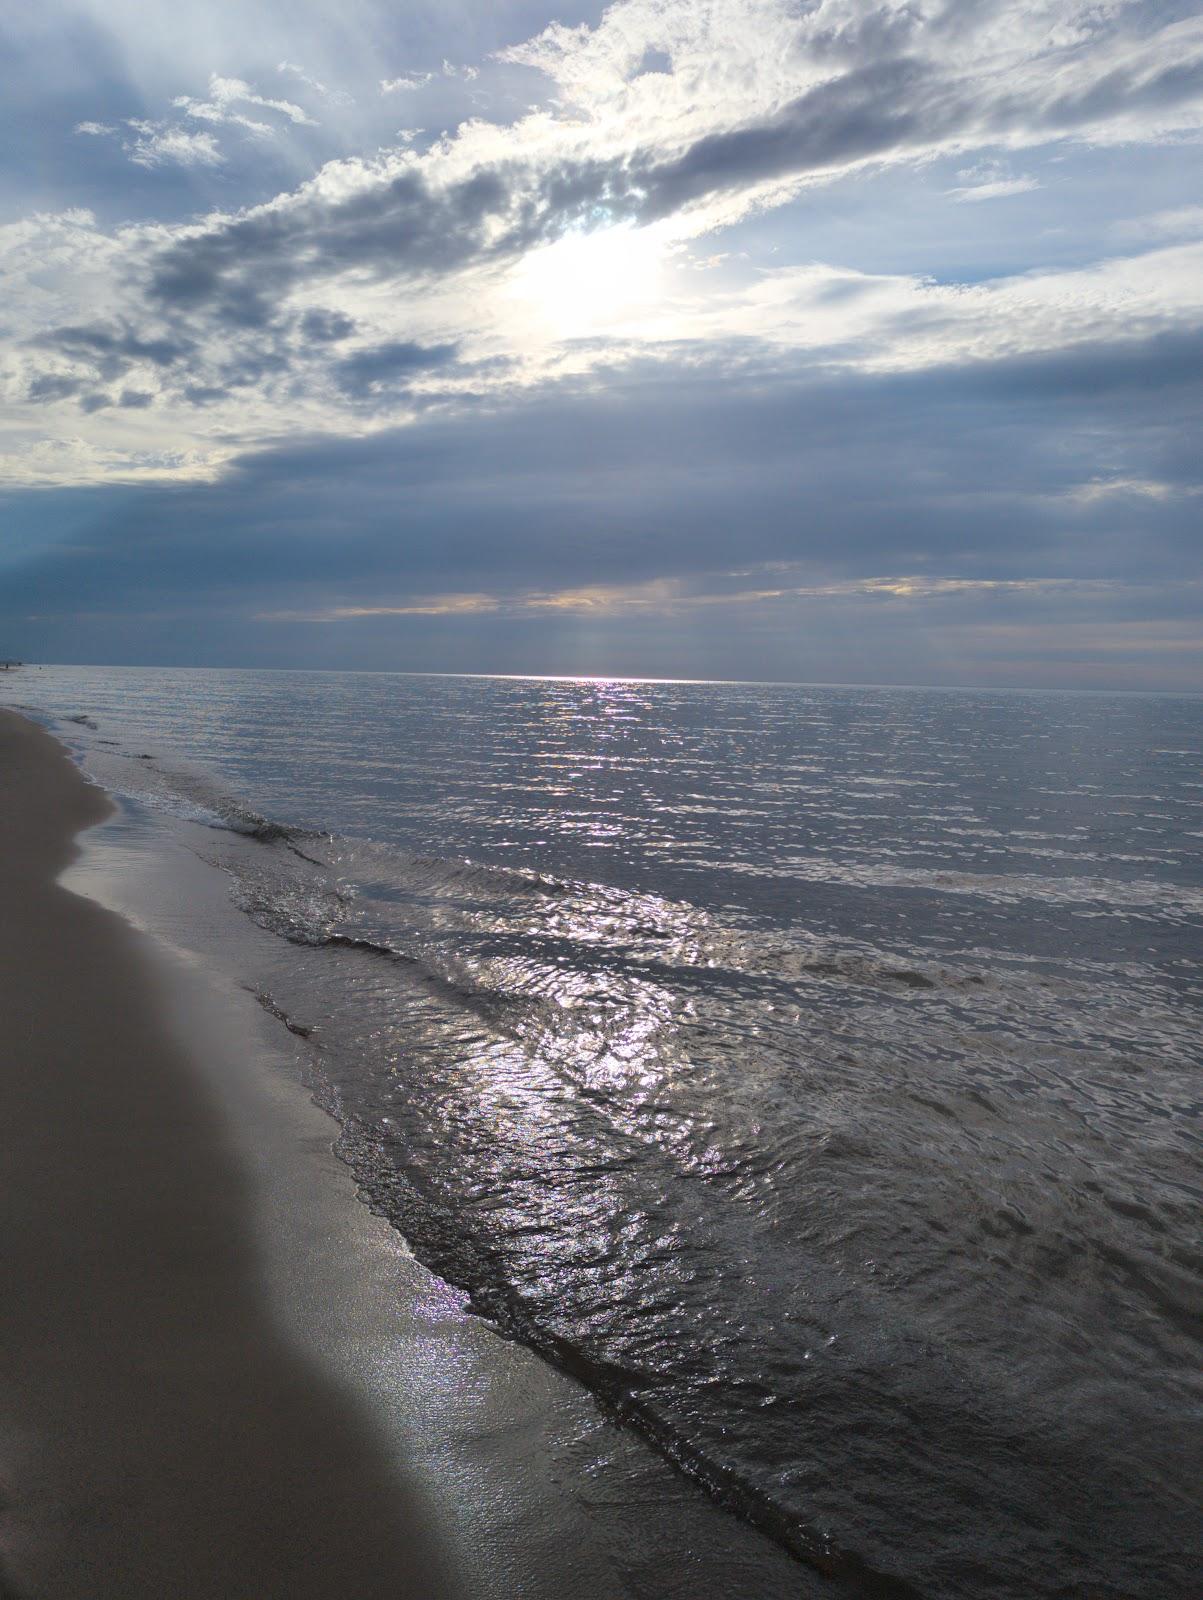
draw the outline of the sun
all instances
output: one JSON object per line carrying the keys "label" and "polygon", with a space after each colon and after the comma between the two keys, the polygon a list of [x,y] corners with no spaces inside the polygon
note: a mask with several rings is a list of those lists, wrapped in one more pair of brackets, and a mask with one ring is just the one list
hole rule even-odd
{"label": "sun", "polygon": [[664,294],[666,240],[653,229],[620,225],[597,231],[575,231],[527,255],[511,275],[508,294],[528,312],[532,328],[555,340],[618,332],[623,325],[645,318]]}

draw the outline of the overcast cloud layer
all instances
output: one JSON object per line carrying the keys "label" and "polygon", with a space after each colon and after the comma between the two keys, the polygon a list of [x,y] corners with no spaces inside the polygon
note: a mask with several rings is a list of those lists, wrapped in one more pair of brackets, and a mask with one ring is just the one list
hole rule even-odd
{"label": "overcast cloud layer", "polygon": [[59,659],[1203,689],[1203,456],[1198,435],[1203,383],[1203,17],[1196,6],[1120,0],[870,5],[856,0],[632,0],[575,6],[302,7],[282,26],[274,6],[206,4],[185,17],[119,0],[80,0],[14,15],[0,41],[0,122],[8,151],[0,226],[0,653]]}

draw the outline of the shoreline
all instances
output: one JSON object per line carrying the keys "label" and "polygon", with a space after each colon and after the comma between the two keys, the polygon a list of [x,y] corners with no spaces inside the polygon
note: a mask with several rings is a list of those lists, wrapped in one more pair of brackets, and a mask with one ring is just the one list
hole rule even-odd
{"label": "shoreline", "polygon": [[105,819],[110,802],[82,779],[50,736],[5,714],[0,722],[4,767],[0,820],[5,846],[0,893],[22,912],[0,925],[7,1065],[0,1077],[0,1123],[8,1179],[3,1248],[9,1287],[0,1316],[6,1495],[3,1542],[7,1580],[17,1595],[95,1596],[107,1575],[122,1595],[202,1594],[383,1595],[457,1592],[369,1426],[274,1329],[257,1280],[245,1182],[217,1113],[162,1015],[137,935],[118,916],[70,893],[53,881],[72,855],[74,834]]}
{"label": "shoreline", "polygon": [[[779,1596],[822,1592],[796,1563],[704,1498],[630,1436],[610,1425],[579,1386],[464,1313],[463,1298],[417,1264],[390,1226],[358,1203],[352,1175],[331,1151],[335,1131],[280,1054],[281,1025],[227,974],[198,972],[181,943],[171,961],[171,929],[87,880],[100,847],[73,836],[118,814],[49,733],[11,712],[0,712],[0,893],[21,911],[0,926],[0,1008],[5,1013],[0,1134],[13,1204],[0,1231],[11,1295],[0,1315],[0,1570],[14,1595],[60,1600],[173,1596],[548,1596],[594,1600],[660,1594]],[[223,886],[198,872],[169,886],[180,925]]]}

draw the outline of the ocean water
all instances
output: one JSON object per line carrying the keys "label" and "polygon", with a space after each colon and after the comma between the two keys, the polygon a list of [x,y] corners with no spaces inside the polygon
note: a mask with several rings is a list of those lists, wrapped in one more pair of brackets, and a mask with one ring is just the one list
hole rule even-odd
{"label": "ocean water", "polygon": [[746,685],[46,667],[13,674],[0,692],[48,720],[124,806],[125,825],[165,828],[228,882],[232,939],[247,929],[245,980],[282,1022],[367,1197],[496,1326],[571,1371],[699,1483],[832,1579],[832,1594],[1174,1600],[1199,1592],[1201,1270],[1198,1093],[1203,987],[1203,703],[1199,699]]}

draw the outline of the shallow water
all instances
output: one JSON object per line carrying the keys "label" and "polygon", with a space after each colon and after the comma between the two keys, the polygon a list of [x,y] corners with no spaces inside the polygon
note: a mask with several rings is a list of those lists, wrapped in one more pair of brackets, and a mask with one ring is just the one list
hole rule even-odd
{"label": "shallow water", "polygon": [[1203,875],[1203,704],[1194,699],[306,674],[48,668],[24,671],[4,692],[58,720],[94,774],[139,813],[176,817],[189,846],[227,874],[233,904],[277,938],[246,979],[291,1027],[362,1186],[422,1256],[500,1324],[574,1371],[712,1489],[856,1592],[940,1596],[1186,1596],[1198,1570],[1200,1252],[1197,1092]]}

